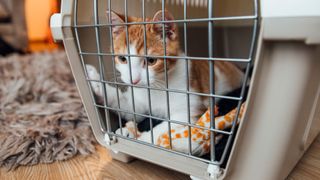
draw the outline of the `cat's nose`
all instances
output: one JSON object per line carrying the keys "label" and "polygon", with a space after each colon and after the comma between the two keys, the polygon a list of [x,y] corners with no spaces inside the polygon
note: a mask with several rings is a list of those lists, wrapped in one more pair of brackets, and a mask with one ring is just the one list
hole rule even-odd
{"label": "cat's nose", "polygon": [[139,77],[138,79],[132,80],[132,83],[135,85],[139,83],[141,79]]}

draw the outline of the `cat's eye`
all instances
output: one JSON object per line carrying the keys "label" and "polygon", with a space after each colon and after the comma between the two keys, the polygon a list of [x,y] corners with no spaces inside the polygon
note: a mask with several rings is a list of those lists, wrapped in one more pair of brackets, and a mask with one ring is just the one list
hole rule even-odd
{"label": "cat's eye", "polygon": [[157,59],[155,58],[148,58],[150,57],[146,58],[148,65],[149,66],[151,66],[157,63]]}
{"label": "cat's eye", "polygon": [[118,56],[118,58],[120,62],[120,63],[125,64],[127,64],[127,60],[126,57],[122,56]]}

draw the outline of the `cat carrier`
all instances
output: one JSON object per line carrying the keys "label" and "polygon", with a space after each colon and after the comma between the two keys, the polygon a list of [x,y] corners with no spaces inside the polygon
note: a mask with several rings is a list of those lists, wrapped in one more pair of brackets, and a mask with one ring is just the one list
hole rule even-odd
{"label": "cat carrier", "polygon": [[[318,9],[320,3],[313,0],[304,2],[296,0],[279,2],[275,0],[243,0],[239,1],[183,0],[62,0],[61,13],[52,15],[51,22],[52,33],[56,41],[63,41],[77,86],[92,126],[93,131],[98,142],[107,148],[115,159],[126,161],[136,158],[151,162],[189,175],[195,179],[285,179],[320,131],[320,45],[320,13]],[[208,109],[213,113],[215,105],[226,114],[232,111],[234,115],[233,120],[228,128],[222,129],[216,124],[217,114],[208,113],[210,127],[204,127],[191,121],[189,115],[183,123],[170,117],[170,105],[173,100],[172,93],[185,95],[187,112],[190,115],[190,97],[201,96],[209,99]],[[210,72],[209,81],[210,90],[207,94],[191,91],[188,85],[182,89],[173,89],[168,86],[168,62],[170,58],[183,63],[185,68],[181,80],[189,84],[190,72],[187,71],[191,61],[206,61]],[[145,86],[133,83],[130,59],[162,58],[164,63],[164,87],[153,87],[148,82]],[[222,94],[215,92],[215,62],[233,62],[244,74],[241,86],[230,93]],[[128,44],[128,28],[138,25],[143,26],[143,32],[139,35],[143,40],[141,54],[134,54],[128,49],[127,53],[116,54],[112,28],[122,27],[127,35],[123,42]],[[148,26],[155,24],[160,26],[164,54],[156,55],[148,52],[146,46]],[[133,127],[135,132],[149,129],[152,142],[141,141],[136,137],[129,137],[121,130],[125,123],[121,114],[130,114],[135,123],[138,118],[144,121]],[[183,53],[177,56],[166,53],[168,36],[172,35],[166,31],[170,24],[176,24],[178,32],[180,48]],[[159,118],[152,113],[150,91],[160,91],[164,93],[164,106],[168,109],[164,117]],[[199,155],[194,150],[191,132],[198,129],[208,132],[207,153]],[[123,55],[129,59],[130,83],[123,82],[118,79],[115,58]],[[178,136],[173,137],[175,123],[186,129],[186,152],[173,149],[172,143]],[[166,123],[168,142],[168,147],[161,146],[154,140],[152,131],[159,122]],[[146,113],[137,112],[139,104],[134,103],[135,95],[134,90],[145,89],[145,98],[150,102]],[[132,107],[130,111],[122,109],[119,103],[119,94],[123,91],[130,92],[131,98],[128,102]],[[108,85],[116,88],[118,105],[111,107],[108,103]],[[88,74],[88,64],[98,72],[96,79],[92,79]],[[124,22],[116,23],[112,22],[112,13],[117,13]],[[98,85],[102,90],[102,97],[98,98],[92,85]],[[148,19],[154,17],[157,11],[160,18],[156,21]],[[132,17],[138,17],[141,21],[131,21]],[[173,15],[165,18],[168,11]],[[120,128],[121,133],[116,132]]]}

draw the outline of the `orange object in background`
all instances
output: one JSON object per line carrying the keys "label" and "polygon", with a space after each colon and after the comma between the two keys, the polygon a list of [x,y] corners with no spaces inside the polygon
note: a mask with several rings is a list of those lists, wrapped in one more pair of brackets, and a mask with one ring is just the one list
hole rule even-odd
{"label": "orange object in background", "polygon": [[[59,11],[59,5],[58,0],[51,0],[51,14],[50,16],[55,13],[58,13]],[[50,22],[49,25],[49,29],[47,33],[48,38],[48,42],[53,43],[54,43],[54,39],[53,39],[50,27]]]}
{"label": "orange object in background", "polygon": [[25,3],[26,21],[28,33],[29,44],[29,50],[34,51],[39,51],[49,49],[53,49],[57,48],[57,45],[53,43],[53,39],[51,35],[50,26],[50,18],[52,14],[58,11],[58,0],[26,0]]}
{"label": "orange object in background", "polygon": [[49,27],[49,20],[51,13],[51,1],[53,0],[26,0],[26,19],[28,34],[29,41],[42,41],[46,40]]}

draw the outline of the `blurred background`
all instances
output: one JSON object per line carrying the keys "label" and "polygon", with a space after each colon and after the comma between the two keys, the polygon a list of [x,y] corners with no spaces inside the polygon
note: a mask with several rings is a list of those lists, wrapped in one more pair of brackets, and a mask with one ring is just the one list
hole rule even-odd
{"label": "blurred background", "polygon": [[14,52],[22,53],[56,49],[60,46],[54,43],[50,31],[49,22],[50,16],[54,13],[59,11],[60,4],[60,0],[0,0],[0,55],[4,56]]}
{"label": "blurred background", "polygon": [[[59,44],[54,43],[51,35],[49,23],[50,16],[60,10],[60,6],[61,0],[0,0],[0,55],[4,56],[14,52],[21,53],[49,50],[53,50],[59,48]],[[216,57],[232,58],[236,57],[247,58],[250,47],[253,21],[220,21],[215,23],[214,32],[214,53]],[[188,47],[188,55],[199,57],[208,57],[208,51],[207,42],[208,40],[207,23],[199,22],[188,23],[187,27],[188,31],[188,41],[183,43],[183,38],[180,38],[182,48],[186,43]],[[222,1],[214,1],[214,8],[213,12],[215,17],[224,16],[234,16],[249,15],[253,14],[252,0],[235,1],[231,0],[226,0]],[[79,28],[80,40],[80,44],[84,51],[91,51],[93,47],[89,42],[95,39],[94,28]],[[206,3],[194,4],[189,4],[193,1],[189,1],[187,8],[188,18],[207,18],[207,12]],[[83,6],[83,2],[88,0],[79,0],[79,5],[78,10],[82,12],[82,16],[78,18],[79,24],[93,24],[93,11],[92,2],[89,6]],[[173,13],[175,19],[183,19],[183,9],[181,4],[177,3],[178,1],[166,1],[166,8]],[[161,7],[161,1],[156,1],[146,0],[146,17],[152,17]],[[141,5],[135,1],[129,1],[129,14],[132,16],[141,17]],[[101,23],[106,23],[105,13],[107,9],[106,1],[99,1],[99,16]],[[112,10],[123,14],[124,0],[112,0]],[[109,52],[110,42],[107,36],[101,36],[102,46],[102,52]],[[181,37],[183,36],[183,23],[178,23]],[[108,32],[108,27],[100,27],[102,33]],[[198,1],[202,3],[207,1]],[[82,36],[83,33],[87,35]]]}

